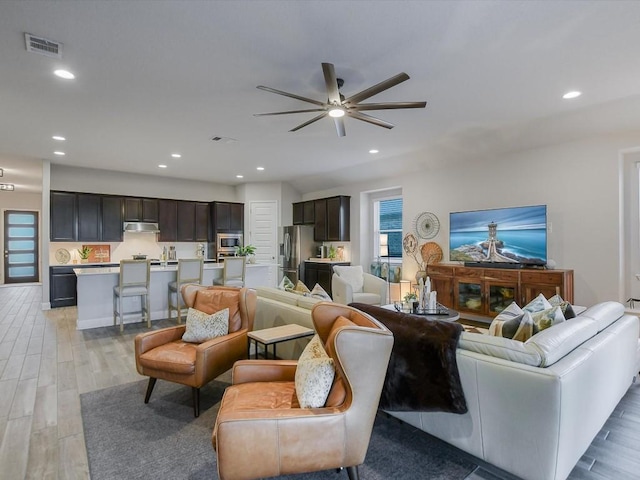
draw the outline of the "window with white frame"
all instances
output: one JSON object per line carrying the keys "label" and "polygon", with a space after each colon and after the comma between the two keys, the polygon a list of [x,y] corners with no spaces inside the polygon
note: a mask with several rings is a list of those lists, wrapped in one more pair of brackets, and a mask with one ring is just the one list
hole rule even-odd
{"label": "window with white frame", "polygon": [[393,197],[375,201],[373,210],[374,216],[373,221],[374,241],[374,246],[373,250],[377,257],[392,261],[396,260],[401,261],[402,257],[402,212],[403,204],[402,197]]}

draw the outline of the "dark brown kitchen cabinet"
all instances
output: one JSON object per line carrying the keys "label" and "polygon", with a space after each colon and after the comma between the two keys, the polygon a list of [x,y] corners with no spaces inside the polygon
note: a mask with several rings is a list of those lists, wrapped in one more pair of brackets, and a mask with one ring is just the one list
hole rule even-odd
{"label": "dark brown kitchen cabinet", "polygon": [[332,296],[331,283],[331,279],[333,272],[333,266],[338,265],[342,265],[349,266],[350,262],[323,263],[317,262],[305,261],[304,264],[305,271],[304,272],[304,283],[310,290],[314,288],[317,282],[330,296]]}
{"label": "dark brown kitchen cabinet", "polygon": [[131,197],[126,197],[124,201],[124,221],[141,222],[149,222],[154,223],[158,222],[159,210],[158,203],[158,199]]}
{"label": "dark brown kitchen cabinet", "polygon": [[177,200],[172,200],[160,199],[158,202],[158,224],[160,233],[158,235],[158,241],[163,242],[173,242],[177,241]]}
{"label": "dark brown kitchen cabinet", "polygon": [[326,198],[327,216],[326,222],[327,230],[326,240],[331,241],[350,241],[350,197],[346,196],[337,196],[337,197]]}
{"label": "dark brown kitchen cabinet", "polygon": [[102,229],[101,236],[102,241],[115,242],[121,242],[123,239],[123,221],[122,198],[113,196],[101,196],[101,225]]}
{"label": "dark brown kitchen cabinet", "polygon": [[213,202],[213,229],[216,233],[237,232],[243,232],[244,220],[244,204],[240,203],[220,202]]}
{"label": "dark brown kitchen cabinet", "polygon": [[77,197],[75,193],[63,192],[51,192],[50,197],[50,241],[76,241],[77,237]]}
{"label": "dark brown kitchen cabinet", "polygon": [[205,242],[209,239],[210,235],[209,230],[209,203],[195,202],[195,241],[200,242]]}
{"label": "dark brown kitchen cabinet", "polygon": [[314,241],[323,241],[327,240],[327,203],[326,199],[319,199],[314,201]]}
{"label": "dark brown kitchen cabinet", "polygon": [[293,203],[293,224],[296,225],[304,224],[307,225],[313,225],[315,221],[315,206],[314,201],[307,201],[301,202]]}
{"label": "dark brown kitchen cabinet", "polygon": [[101,240],[101,196],[92,194],[82,194],[77,194],[78,222],[78,235],[77,240],[88,242]]}
{"label": "dark brown kitchen cabinet", "polygon": [[191,242],[195,241],[195,202],[181,201],[177,201],[177,215],[178,219],[177,226],[177,242]]}
{"label": "dark brown kitchen cabinet", "polygon": [[50,267],[50,304],[52,308],[67,306],[73,306],[77,304],[77,299],[76,288],[77,278],[73,270],[74,267],[68,266],[70,267]]}

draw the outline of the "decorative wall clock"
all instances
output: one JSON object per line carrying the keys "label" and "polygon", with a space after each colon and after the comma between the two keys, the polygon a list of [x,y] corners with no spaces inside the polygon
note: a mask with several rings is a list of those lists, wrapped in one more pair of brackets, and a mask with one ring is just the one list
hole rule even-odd
{"label": "decorative wall clock", "polygon": [[434,237],[439,233],[440,223],[436,215],[430,212],[423,212],[418,215],[414,220],[414,228],[417,235],[421,238],[425,239],[429,239]]}
{"label": "decorative wall clock", "polygon": [[70,254],[68,250],[63,248],[59,248],[61,249],[56,250],[55,255],[56,261],[60,264],[66,264],[69,262],[70,258]]}

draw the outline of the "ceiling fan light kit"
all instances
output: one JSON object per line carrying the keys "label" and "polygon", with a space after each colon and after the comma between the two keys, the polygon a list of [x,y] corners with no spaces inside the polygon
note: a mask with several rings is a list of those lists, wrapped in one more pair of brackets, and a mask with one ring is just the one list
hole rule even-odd
{"label": "ceiling fan light kit", "polygon": [[376,125],[390,130],[395,125],[364,113],[361,111],[388,110],[395,109],[422,108],[426,107],[426,102],[407,102],[359,103],[365,100],[411,78],[403,72],[347,98],[342,95],[339,90],[345,81],[336,77],[334,65],[329,63],[322,63],[322,67],[327,91],[328,99],[324,102],[260,85],[256,88],[316,105],[318,108],[254,114],[254,116],[265,116],[301,113],[322,112],[311,119],[293,128],[289,132],[295,132],[329,115],[334,121],[338,136],[346,136],[343,117],[345,116]]}

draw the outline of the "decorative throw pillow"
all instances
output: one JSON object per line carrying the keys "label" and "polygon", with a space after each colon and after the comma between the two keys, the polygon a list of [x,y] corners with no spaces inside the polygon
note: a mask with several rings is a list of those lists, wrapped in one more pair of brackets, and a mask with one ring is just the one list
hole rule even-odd
{"label": "decorative throw pillow", "polygon": [[295,287],[294,286],[293,282],[285,275],[280,283],[278,287],[278,289],[285,290],[291,290]]}
{"label": "decorative throw pillow", "polygon": [[530,302],[524,307],[522,309],[529,312],[535,312],[539,311],[546,310],[552,307],[552,306],[546,299],[543,294],[539,294],[537,297]]}
{"label": "decorative throw pillow", "polygon": [[331,297],[328,294],[317,282],[314,287],[311,291],[309,295],[312,297],[319,298],[328,301],[332,301]]}
{"label": "decorative throw pillow", "polygon": [[[531,316],[530,312],[524,312],[514,303],[513,303],[493,320],[489,329],[489,334],[494,336],[507,338],[523,342],[529,339],[537,332],[537,328]],[[504,316],[506,310],[511,310]],[[516,313],[519,309],[521,313]]]}
{"label": "decorative throw pillow", "polygon": [[186,328],[182,338],[183,341],[191,343],[201,343],[216,337],[222,336],[228,334],[229,318],[229,307],[209,315],[193,308],[189,308],[186,320]]}
{"label": "decorative throw pillow", "polygon": [[300,293],[304,294],[306,293],[310,293],[310,291],[306,285],[300,280],[299,279],[293,290],[295,294],[296,293]]}
{"label": "decorative throw pillow", "polygon": [[565,317],[564,317],[560,306],[556,306],[549,309],[537,312],[531,313],[532,319],[538,331],[540,331],[550,327],[554,325],[565,321]]}
{"label": "decorative throw pillow", "polygon": [[557,294],[552,297],[548,299],[549,303],[553,306],[559,306],[566,321],[577,316],[572,306],[568,301],[564,301],[560,295]]}
{"label": "decorative throw pillow", "polygon": [[334,272],[343,280],[347,283],[352,286],[353,293],[362,293],[364,284],[363,270],[361,265],[353,266],[342,266],[338,265],[333,267]]}
{"label": "decorative throw pillow", "polygon": [[333,359],[327,355],[325,351],[319,336],[315,335],[306,347],[299,358],[295,374],[295,385],[296,393],[299,403],[302,408],[319,408],[324,406],[331,388],[335,374],[335,369]]}

